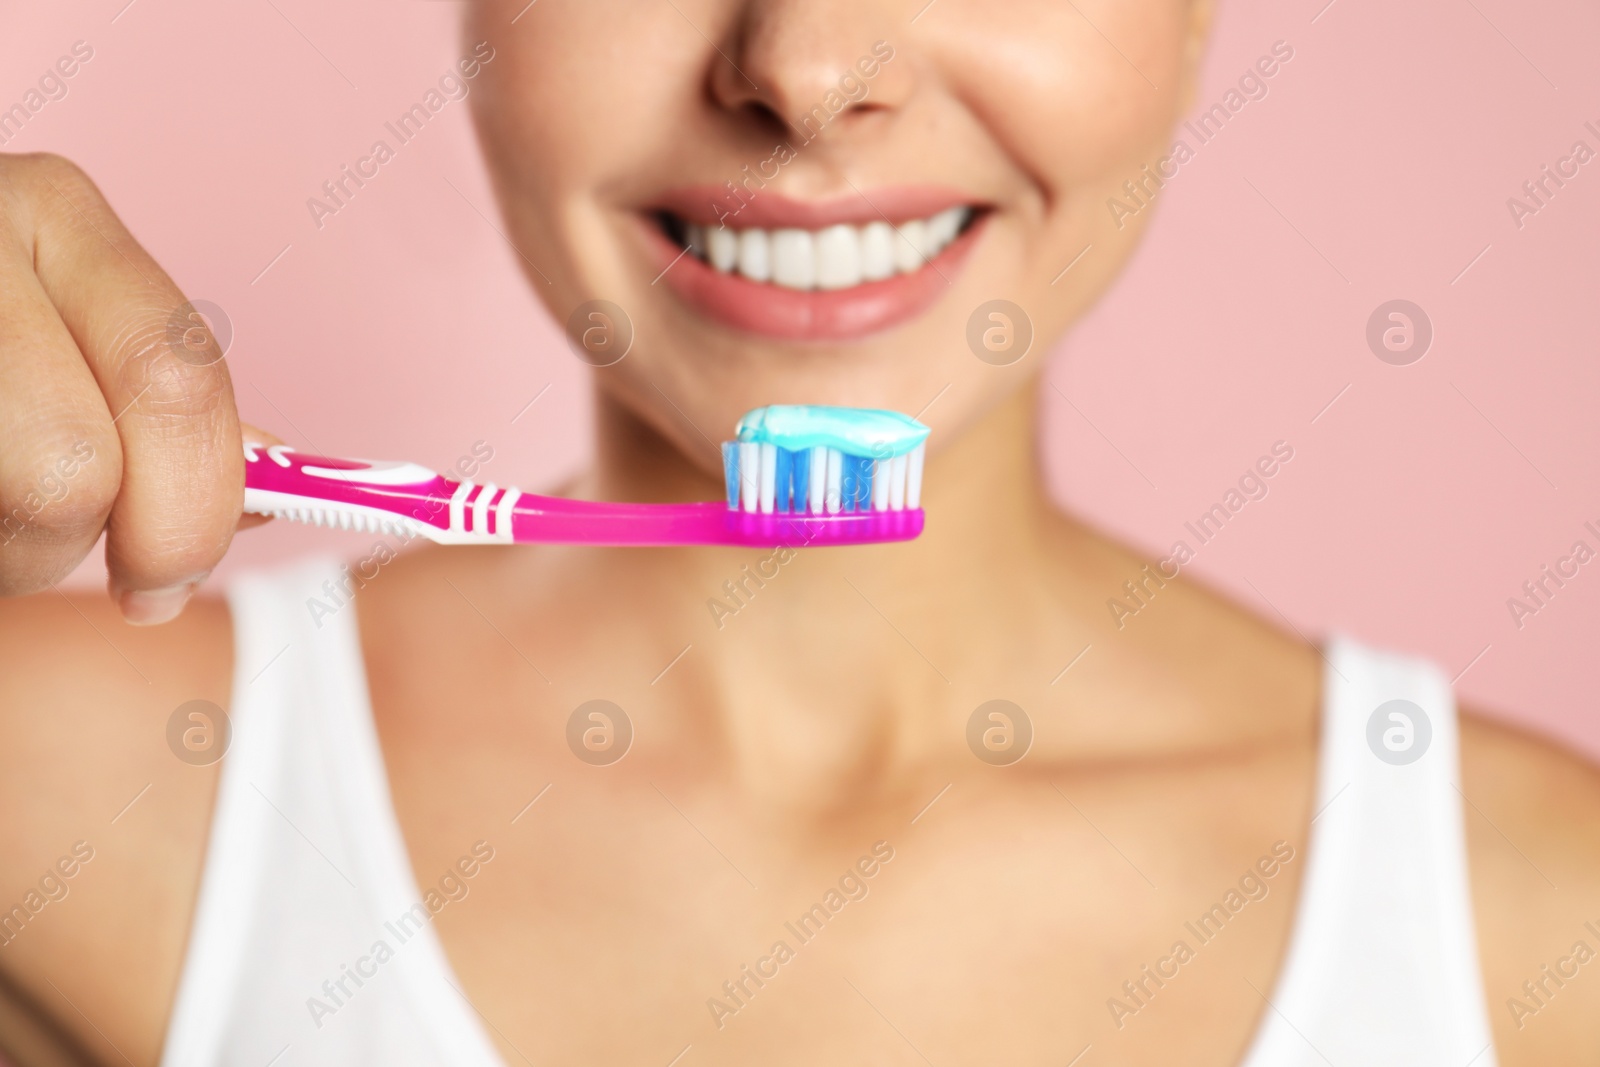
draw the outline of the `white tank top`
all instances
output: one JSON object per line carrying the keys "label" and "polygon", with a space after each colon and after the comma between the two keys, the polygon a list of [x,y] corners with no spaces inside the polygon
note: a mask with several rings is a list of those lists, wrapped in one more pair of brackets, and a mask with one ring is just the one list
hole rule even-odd
{"label": "white tank top", "polygon": [[[373,721],[353,605],[314,619],[307,603],[341,572],[332,561],[238,579],[229,592],[237,643],[230,746],[225,757],[197,909],[162,1061],[165,1067],[342,1067],[504,1067],[485,1026],[450,969],[411,867],[392,804]],[[1470,903],[1458,778],[1458,728],[1450,686],[1434,668],[1335,639],[1328,646],[1315,818],[1288,953],[1242,1067],[1325,1067],[1329,1063],[1382,1067],[1495,1067]]]}

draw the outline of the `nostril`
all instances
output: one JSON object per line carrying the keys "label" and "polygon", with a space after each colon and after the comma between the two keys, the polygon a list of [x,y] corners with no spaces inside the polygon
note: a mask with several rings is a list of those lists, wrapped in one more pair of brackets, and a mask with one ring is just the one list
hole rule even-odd
{"label": "nostril", "polygon": [[761,99],[749,99],[743,103],[740,112],[745,121],[765,135],[789,135],[795,129],[774,106]]}

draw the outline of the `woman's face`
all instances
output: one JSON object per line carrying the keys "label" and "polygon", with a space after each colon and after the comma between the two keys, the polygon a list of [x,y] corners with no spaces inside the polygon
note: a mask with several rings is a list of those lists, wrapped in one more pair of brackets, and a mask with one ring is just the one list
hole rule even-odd
{"label": "woman's face", "polygon": [[[1150,213],[1114,219],[1107,200],[1131,202],[1122,186],[1167,153],[1168,131],[1190,88],[1208,15],[1208,0],[744,0],[584,0],[580,3],[476,0],[468,16],[466,45],[487,39],[495,51],[475,85],[476,119],[511,232],[536,292],[597,363],[609,362],[632,330],[626,357],[596,372],[602,390],[708,467],[744,410],[769,403],[831,403],[919,412],[939,397],[930,417],[946,440],[1037,370],[1046,349],[1124,263]],[[1018,313],[982,306],[1008,300]]]}

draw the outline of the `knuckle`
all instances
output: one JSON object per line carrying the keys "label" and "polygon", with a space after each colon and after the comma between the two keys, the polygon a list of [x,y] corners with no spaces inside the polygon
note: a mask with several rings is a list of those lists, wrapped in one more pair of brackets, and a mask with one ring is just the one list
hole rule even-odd
{"label": "knuckle", "polygon": [[142,419],[171,424],[174,432],[181,432],[182,425],[197,420],[206,420],[225,407],[231,397],[231,384],[220,356],[212,362],[196,362],[181,357],[175,349],[170,315],[157,311],[136,314],[117,340],[122,388]]}
{"label": "knuckle", "polygon": [[0,182],[12,193],[33,198],[54,188],[68,195],[77,194],[80,199],[85,196],[98,200],[98,190],[85,171],[70,159],[52,152],[35,152],[23,154],[0,154]]}
{"label": "knuckle", "polygon": [[48,152],[22,154],[0,154],[0,231],[8,231],[30,244],[43,229],[53,226],[69,232],[96,227],[104,229],[106,217],[112,214],[97,186],[83,169],[66,157]]}
{"label": "knuckle", "polygon": [[0,168],[0,188],[12,218],[32,220],[34,229],[53,228],[69,233],[86,232],[103,233],[115,218],[97,185],[83,168],[66,157],[50,152],[6,156]]}
{"label": "knuckle", "polygon": [[65,192],[91,195],[98,200],[98,189],[85,171],[76,163],[64,156],[51,152],[38,152],[19,157],[19,174],[33,183],[56,187]]}
{"label": "knuckle", "polygon": [[72,542],[97,535],[112,508],[118,491],[120,458],[113,442],[87,435],[40,442],[13,466],[14,473],[0,490],[0,543],[25,537],[32,542]]}
{"label": "knuckle", "polygon": [[69,180],[76,178],[86,178],[86,174],[78,165],[68,158],[57,153],[48,150],[11,156],[22,164],[35,169],[42,174],[59,177]]}

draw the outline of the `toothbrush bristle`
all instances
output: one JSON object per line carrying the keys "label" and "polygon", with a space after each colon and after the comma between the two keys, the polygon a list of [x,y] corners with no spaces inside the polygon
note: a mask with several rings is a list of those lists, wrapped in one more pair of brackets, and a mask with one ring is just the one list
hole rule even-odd
{"label": "toothbrush bristle", "polygon": [[911,452],[882,460],[821,447],[793,451],[769,443],[731,442],[722,445],[728,508],[754,514],[826,514],[905,511],[919,509],[925,445],[919,445]]}

